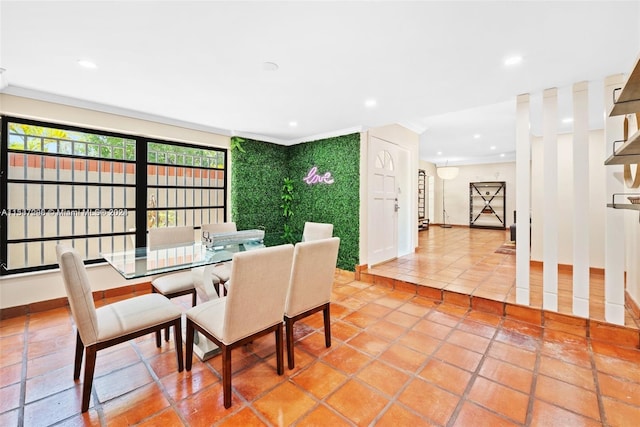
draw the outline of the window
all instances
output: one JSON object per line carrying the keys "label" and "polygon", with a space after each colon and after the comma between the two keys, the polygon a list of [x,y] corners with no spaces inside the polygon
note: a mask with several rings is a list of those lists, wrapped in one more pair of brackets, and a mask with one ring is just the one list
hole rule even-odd
{"label": "window", "polygon": [[[146,228],[153,226],[192,225],[197,227],[204,223],[225,221],[226,204],[226,150],[161,141],[153,141],[133,136],[5,117],[2,121],[2,141],[0,153],[2,172],[0,179],[0,275],[45,269],[57,267],[55,245],[59,242],[72,244],[88,262],[102,262],[101,253],[132,249],[137,236],[143,246],[146,242]],[[145,231],[136,234],[136,228]]]}
{"label": "window", "polygon": [[378,169],[383,169],[393,171],[394,169],[393,159],[389,152],[385,150],[382,150],[377,153],[375,161],[375,167]]}
{"label": "window", "polygon": [[225,188],[225,152],[211,149],[156,142],[147,142],[148,173],[147,194],[147,227],[156,227],[193,225],[198,226],[203,224],[224,222],[226,193]]}

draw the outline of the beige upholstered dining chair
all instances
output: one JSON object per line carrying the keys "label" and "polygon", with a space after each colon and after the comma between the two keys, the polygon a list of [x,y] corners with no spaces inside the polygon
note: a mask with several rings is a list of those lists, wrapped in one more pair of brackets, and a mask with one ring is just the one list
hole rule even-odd
{"label": "beige upholstered dining chair", "polygon": [[[212,274],[217,277],[221,285],[219,292],[226,293],[226,283],[230,280],[231,270],[230,263],[221,263],[216,265],[211,270]],[[202,231],[212,234],[220,233],[237,232],[236,222],[225,222],[223,223],[202,224]]]}
{"label": "beige upholstered dining chair", "polygon": [[192,365],[194,334],[196,330],[201,333],[220,347],[222,355],[222,370],[224,405],[228,409],[231,405],[231,350],[270,333],[275,333],[277,366],[277,375],[283,375],[283,317],[285,301],[290,277],[294,247],[289,244],[243,252],[234,253],[231,273],[234,282],[226,297],[215,299],[192,308],[186,312],[186,369],[190,372]]}
{"label": "beige upholstered dining chair", "polygon": [[58,244],[56,248],[57,256],[77,333],[74,367],[74,381],[79,379],[83,356],[85,354],[84,374],[81,411],[86,412],[89,406],[97,353],[97,351],[119,344],[152,332],[156,332],[156,345],[160,347],[162,329],[173,326],[176,352],[179,373],[183,370],[181,318],[181,310],[163,296],[155,294],[147,294],[116,302],[96,309],[86,269],[80,256],[73,248]]}
{"label": "beige upholstered dining chair", "polygon": [[305,221],[302,238],[302,241],[311,241],[320,239],[324,239],[332,237],[333,229],[333,224],[326,223],[306,222]]}
{"label": "beige upholstered dining chair", "polygon": [[323,311],[325,340],[326,347],[331,347],[330,310],[330,299],[336,266],[340,240],[337,236],[332,238],[296,243],[292,270],[285,308],[284,317],[286,328],[286,340],[289,370],[295,367],[293,343],[294,337],[293,331],[295,322],[319,311]]}
{"label": "beige upholstered dining chair", "polygon": [[[151,283],[153,293],[158,293],[168,298],[173,298],[185,295],[191,295],[192,299],[192,306],[195,306],[197,302],[197,295],[194,283],[193,273],[189,270],[163,274],[153,279]],[[148,245],[151,250],[160,247],[169,245],[192,244],[196,241],[193,226],[180,226],[178,227],[172,227],[150,228],[148,232]],[[169,330],[165,330],[165,339],[169,340]]]}

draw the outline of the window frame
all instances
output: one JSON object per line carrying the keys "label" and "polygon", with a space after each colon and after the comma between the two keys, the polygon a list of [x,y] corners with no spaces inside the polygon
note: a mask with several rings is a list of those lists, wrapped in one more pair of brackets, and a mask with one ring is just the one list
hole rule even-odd
{"label": "window frame", "polygon": [[[124,188],[135,189],[135,205],[133,209],[135,221],[135,232],[127,230],[107,233],[72,235],[58,235],[49,237],[8,239],[8,215],[0,215],[0,276],[8,276],[16,274],[50,270],[58,267],[57,263],[8,269],[7,265],[9,243],[20,243],[54,241],[65,241],[71,238],[97,238],[134,235],[138,246],[146,246],[147,238],[147,206],[148,166],[157,165],[149,162],[147,156],[147,145],[153,143],[221,152],[224,160],[223,168],[210,168],[214,170],[223,172],[222,186],[214,187],[222,190],[223,196],[222,204],[214,207],[222,209],[224,221],[227,220],[228,169],[229,155],[228,149],[217,147],[148,137],[139,135],[116,132],[65,124],[4,115],[0,115],[0,212],[7,212],[9,204],[8,194],[9,184],[15,181],[9,177],[9,152],[16,152],[31,154],[47,154],[47,151],[9,150],[9,123],[23,124],[33,126],[61,129],[66,131],[86,133],[103,136],[121,138],[135,141],[136,153],[135,160],[117,159],[119,163],[135,165],[135,176],[134,183],[107,183],[83,181],[82,185],[99,187]],[[114,159],[72,154],[48,153],[58,158],[108,160]],[[102,257],[86,259],[85,264],[94,264],[106,262]],[[25,184],[48,182],[40,180],[21,179],[16,181]],[[64,181],[52,181],[53,184],[64,185]],[[192,207],[181,207],[181,209],[195,209]],[[194,230],[201,227],[194,225]]]}

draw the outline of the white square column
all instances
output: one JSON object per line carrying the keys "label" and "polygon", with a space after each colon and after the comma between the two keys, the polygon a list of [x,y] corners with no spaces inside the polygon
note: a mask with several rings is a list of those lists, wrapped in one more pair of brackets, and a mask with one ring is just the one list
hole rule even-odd
{"label": "white square column", "polygon": [[543,309],[551,311],[558,311],[558,217],[559,213],[558,204],[558,150],[557,143],[558,97],[556,87],[543,91],[543,187],[544,191],[543,200],[544,206],[543,225]]}
{"label": "white square column", "polygon": [[589,197],[590,193],[589,178],[588,102],[588,82],[580,82],[573,85],[573,138],[572,145],[574,206],[573,207],[573,292],[572,313],[583,318],[589,318],[590,263],[589,250]]}
{"label": "white square column", "polygon": [[530,220],[531,166],[530,108],[530,101],[528,93],[517,96],[516,109],[516,215],[517,219],[516,230],[516,303],[529,306],[530,302]]}
{"label": "white square column", "polygon": [[[605,321],[616,324],[624,325],[625,312],[624,283],[625,253],[624,210],[608,208],[605,214]],[[605,113],[605,153],[608,157],[613,151],[613,141],[623,140],[623,124],[624,116],[609,117],[613,102],[612,94],[614,89],[621,88],[624,84],[623,74],[606,77],[604,85]],[[624,193],[624,185],[621,179],[623,172],[622,164],[606,166],[606,191],[607,197],[611,198],[614,193]]]}

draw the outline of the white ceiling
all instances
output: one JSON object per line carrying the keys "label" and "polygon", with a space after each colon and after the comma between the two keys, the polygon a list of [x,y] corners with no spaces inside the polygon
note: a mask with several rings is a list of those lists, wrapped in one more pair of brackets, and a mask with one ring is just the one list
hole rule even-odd
{"label": "white ceiling", "polygon": [[[420,158],[437,163],[460,164],[514,159],[515,96],[522,93],[536,94],[549,87],[569,88],[572,83],[587,80],[595,83],[612,74],[629,72],[640,49],[640,5],[638,1],[469,1],[374,1],[309,2],[237,1],[0,1],[0,62],[3,92],[114,112],[233,135],[242,135],[282,144],[291,144],[398,122],[421,134]],[[503,66],[504,59],[515,54],[523,56],[522,64],[512,67]],[[97,63],[97,69],[83,69],[76,62],[87,58]],[[601,126],[602,107],[595,112],[591,127]],[[264,62],[278,63],[278,71],[265,71]],[[368,98],[378,101],[373,109],[363,105]],[[603,85],[592,84],[599,93]]]}

